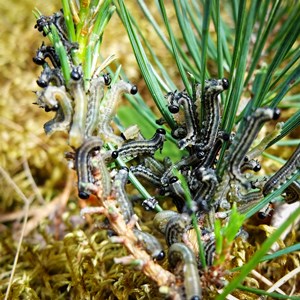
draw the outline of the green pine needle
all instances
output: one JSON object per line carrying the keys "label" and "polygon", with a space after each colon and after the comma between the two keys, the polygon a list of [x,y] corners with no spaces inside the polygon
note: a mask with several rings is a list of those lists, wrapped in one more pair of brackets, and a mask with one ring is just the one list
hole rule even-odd
{"label": "green pine needle", "polygon": [[288,218],[270,237],[269,236],[248,262],[243,266],[238,275],[232,280],[230,282],[224,289],[221,295],[217,296],[215,300],[219,300],[223,299],[230,293],[238,287],[240,283],[244,280],[251,270],[253,270],[259,262],[264,256],[273,244],[279,239],[281,235],[298,217],[300,213],[300,207],[298,207]]}
{"label": "green pine needle", "polygon": [[63,45],[62,42],[59,37],[56,27],[52,24],[51,24],[50,28],[53,39],[53,44],[55,48],[56,53],[58,53],[59,58],[61,65],[63,76],[66,82],[67,85],[70,79],[70,73],[71,73],[69,61],[66,50]]}

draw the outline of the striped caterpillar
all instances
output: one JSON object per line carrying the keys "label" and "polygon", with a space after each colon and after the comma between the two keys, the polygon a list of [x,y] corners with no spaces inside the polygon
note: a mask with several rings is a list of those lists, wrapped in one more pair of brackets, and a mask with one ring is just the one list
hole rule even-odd
{"label": "striped caterpillar", "polygon": [[[263,188],[263,194],[266,195],[279,188],[293,175],[299,170],[300,166],[300,143],[294,152],[284,165],[272,176],[271,176],[265,184]],[[296,182],[290,189],[292,190],[297,184]]]}
{"label": "striped caterpillar", "polygon": [[116,135],[112,132],[111,123],[115,109],[120,99],[120,96],[124,93],[130,93],[133,95],[137,93],[137,88],[136,86],[121,80],[113,85],[106,95],[101,103],[99,117],[98,131],[100,136],[102,137],[105,142],[111,142],[119,146],[121,146],[124,142],[122,138]]}
{"label": "striped caterpillar", "polygon": [[184,281],[185,299],[192,300],[200,300],[202,297],[202,290],[200,285],[200,281],[197,261],[195,256],[189,247],[182,243],[175,243],[170,246],[168,256],[168,260],[170,264],[171,268],[173,268],[176,272],[176,268],[180,265],[183,272]]}
{"label": "striped caterpillar", "polygon": [[160,128],[159,128],[151,139],[146,141],[147,140],[135,141],[129,142],[123,145],[122,147],[117,150],[112,152],[111,156],[114,158],[120,157],[122,158],[131,159],[139,156],[148,155],[150,156],[154,154],[158,149],[162,149],[165,138],[166,131],[164,129]]}

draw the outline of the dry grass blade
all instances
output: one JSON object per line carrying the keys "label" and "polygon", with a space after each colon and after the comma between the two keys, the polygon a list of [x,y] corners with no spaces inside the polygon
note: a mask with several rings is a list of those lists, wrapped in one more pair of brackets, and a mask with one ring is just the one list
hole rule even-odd
{"label": "dry grass blade", "polygon": [[[272,286],[273,284],[273,283],[261,274],[255,270],[252,270],[251,273],[253,275],[260,280],[269,286]],[[268,292],[276,291],[281,294],[284,295],[285,295],[287,294],[278,287],[277,288],[271,291],[272,290],[268,290]]]}
{"label": "dry grass blade", "polygon": [[7,300],[9,296],[17,265],[20,251],[25,232],[26,226],[27,224],[29,207],[31,203],[30,199],[27,198],[11,178],[9,174],[0,166],[0,172],[1,174],[4,178],[13,188],[22,199],[24,202],[24,218],[22,226],[22,228],[18,243],[17,249],[14,260],[13,266],[12,268],[10,277],[4,300]]}
{"label": "dry grass blade", "polygon": [[267,292],[271,292],[270,293],[276,290],[285,283],[289,280],[295,276],[300,273],[300,266],[291,271],[275,283],[272,287],[267,290]]}

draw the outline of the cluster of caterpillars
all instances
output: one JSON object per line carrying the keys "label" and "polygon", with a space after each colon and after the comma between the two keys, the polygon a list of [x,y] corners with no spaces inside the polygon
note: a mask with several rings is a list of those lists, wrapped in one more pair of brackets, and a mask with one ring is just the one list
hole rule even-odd
{"label": "cluster of caterpillars", "polygon": [[[53,46],[41,45],[32,61],[43,66],[43,70],[36,83],[43,89],[37,92],[37,104],[47,112],[54,112],[56,116],[44,125],[45,133],[50,135],[58,131],[65,132],[68,136],[68,143],[73,150],[66,154],[67,158],[73,162],[73,166],[77,173],[78,183],[78,194],[80,198],[87,199],[91,193],[100,188],[103,199],[110,197],[117,199],[120,209],[125,221],[129,222],[134,213],[132,205],[125,191],[125,186],[128,181],[128,168],[119,169],[112,178],[108,166],[115,157],[135,157],[144,154],[153,155],[155,151],[163,145],[165,134],[165,129],[158,129],[153,138],[145,142],[140,136],[140,141],[125,142],[125,135],[120,136],[115,134],[111,124],[115,109],[123,93],[137,94],[136,86],[121,80],[112,85],[109,74],[94,77],[90,79],[89,89],[85,92],[82,67],[71,64],[72,68],[69,83],[65,82],[61,71],[59,58]],[[76,49],[77,45],[71,45],[66,38],[62,11],[49,17],[42,16],[37,22],[36,28],[43,33],[45,28],[49,28],[52,23],[59,33],[64,46],[68,49],[69,60],[72,62],[70,49]],[[137,229],[133,229],[138,240],[151,255],[154,259],[159,260],[163,259],[165,254],[158,240],[152,235]],[[108,143],[112,143],[119,148],[115,151],[108,151],[104,146]]]}
{"label": "cluster of caterpillars", "polygon": [[[173,164],[167,156],[163,162],[154,158],[155,151],[162,150],[166,136],[166,129],[158,128],[151,139],[146,140],[136,131],[132,135],[130,130],[121,134],[116,134],[111,124],[117,105],[123,93],[137,94],[136,86],[121,80],[111,85],[110,74],[96,75],[90,78],[89,90],[85,90],[83,79],[82,66],[72,64],[71,51],[78,47],[68,41],[62,11],[50,17],[42,17],[37,20],[37,29],[43,32],[53,24],[59,33],[62,42],[69,56],[71,68],[70,80],[67,84],[62,76],[60,61],[54,47],[42,45],[37,51],[33,61],[44,68],[37,82],[43,90],[37,92],[37,104],[48,112],[55,112],[55,117],[44,125],[45,133],[52,134],[58,130],[67,133],[69,146],[73,149],[67,154],[77,173],[79,198],[86,199],[100,189],[102,199],[112,198],[118,202],[119,209],[126,223],[130,222],[134,214],[133,205],[128,196],[125,187],[128,182],[129,172],[148,182],[148,186],[155,187],[160,195],[143,201],[144,209],[153,209],[166,198],[171,198],[176,209],[157,212],[152,225],[164,235],[168,249],[168,258],[170,267],[174,273],[183,278],[180,290],[186,299],[201,299],[201,288],[199,276],[202,267],[198,255],[198,247],[193,247],[188,234],[194,230],[191,219],[191,213],[195,213],[202,233],[206,262],[208,266],[213,265],[215,248],[213,218],[220,211],[225,217],[229,214],[234,201],[241,211],[250,203],[258,201],[280,187],[300,169],[300,145],[283,167],[271,177],[258,182],[253,174],[262,168],[256,159],[262,152],[249,151],[264,122],[280,118],[280,110],[266,107],[258,108],[252,112],[240,123],[236,134],[222,131],[221,126],[221,111],[219,95],[229,88],[229,82],[226,78],[206,80],[203,88],[199,83],[192,87],[195,92],[192,97],[185,91],[170,92],[166,96],[166,105],[176,121],[176,127],[172,129],[171,134],[177,141],[178,149],[186,151],[186,155]],[[161,260],[165,256],[163,248],[155,236],[137,229],[133,229],[137,238],[154,260]],[[285,191],[284,195],[288,204],[299,200],[300,187],[298,182],[293,182]],[[175,169],[185,178],[192,200],[192,205],[187,205],[186,192],[180,179],[173,174]],[[219,162],[219,152],[224,143],[228,146],[223,160]],[[116,167],[115,159],[121,159],[128,166],[120,168]],[[108,142],[115,146],[115,150],[108,150]]]}

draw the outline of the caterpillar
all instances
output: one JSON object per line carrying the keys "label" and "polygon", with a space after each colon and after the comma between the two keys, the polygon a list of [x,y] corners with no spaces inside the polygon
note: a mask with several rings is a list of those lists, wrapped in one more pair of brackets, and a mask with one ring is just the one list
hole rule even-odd
{"label": "caterpillar", "polygon": [[77,173],[78,181],[78,196],[83,199],[87,199],[90,194],[91,185],[94,185],[91,178],[89,158],[93,151],[99,151],[103,145],[103,141],[98,137],[90,137],[89,139],[85,140],[83,144],[77,150],[75,156],[75,168]]}
{"label": "caterpillar", "polygon": [[139,166],[134,166],[130,167],[130,170],[135,176],[140,177],[147,180],[148,182],[153,184],[154,186],[159,187],[161,186],[160,178],[151,171],[151,169],[141,165],[137,165]]}
{"label": "caterpillar", "polygon": [[85,134],[86,119],[87,113],[87,97],[84,90],[83,81],[83,77],[82,70],[80,65],[72,70],[71,74],[71,78],[69,84],[69,90],[72,91],[72,95],[74,99],[74,109],[73,120],[71,128],[69,134],[69,145],[75,149],[81,146],[83,142]]}
{"label": "caterpillar", "polygon": [[203,151],[208,151],[212,149],[216,140],[218,134],[221,117],[220,116],[220,106],[218,98],[218,95],[229,88],[229,81],[225,78],[217,80],[215,79],[210,79],[205,81],[204,93],[202,96],[201,92],[202,88],[200,84],[196,86],[196,101],[200,101],[203,108],[203,115],[201,119],[201,123],[202,127],[200,131],[200,135],[198,143],[199,147]]}
{"label": "caterpillar", "polygon": [[176,113],[179,111],[179,107],[182,106],[184,111],[185,121],[186,133],[185,137],[178,142],[178,145],[180,149],[184,149],[186,147],[190,145],[194,145],[195,142],[198,134],[198,129],[196,109],[191,99],[186,92],[176,92],[171,94],[172,95],[169,99],[170,104],[168,108],[171,113]]}
{"label": "caterpillar", "polygon": [[189,247],[182,243],[173,243],[169,249],[168,258],[171,268],[175,269],[179,265],[183,266],[181,268],[183,272],[184,279],[185,299],[192,300],[200,300],[202,296],[202,290],[201,290],[199,274],[198,267],[195,255]]}
{"label": "caterpillar", "polygon": [[241,183],[246,187],[249,185],[244,178],[241,173],[241,166],[250,147],[257,135],[260,129],[262,124],[270,120],[275,120],[279,118],[280,114],[279,109],[263,108],[258,108],[255,112],[246,118],[246,121],[242,129],[235,137],[232,143],[229,148],[225,157],[225,161],[228,165],[227,169],[231,178],[237,180]]}
{"label": "caterpillar", "polygon": [[132,204],[130,200],[129,200],[125,190],[125,186],[128,180],[128,177],[129,171],[127,167],[122,167],[115,176],[113,183],[111,192],[113,197],[115,198],[117,202],[122,215],[123,215],[125,222],[128,223],[132,217],[134,213]]}
{"label": "caterpillar", "polygon": [[43,105],[47,111],[53,110],[56,111],[55,117],[51,120],[45,123],[44,128],[46,134],[50,135],[57,131],[68,132],[72,121],[73,110],[72,103],[71,99],[66,91],[64,86],[58,87],[52,86],[48,86],[41,94],[38,99],[38,103],[43,103]]}
{"label": "caterpillar", "polygon": [[182,242],[183,235],[191,228],[191,219],[188,215],[184,213],[180,214],[173,211],[166,210],[156,214],[153,221],[154,227],[158,229],[165,237],[166,242],[170,247],[173,243]]}
{"label": "caterpillar", "polygon": [[99,122],[99,112],[101,100],[103,99],[104,93],[104,85],[108,86],[110,84],[111,80],[109,74],[104,74],[103,76],[92,78],[89,91],[89,95],[88,99],[86,119],[85,134],[86,137],[91,136],[94,134]]}
{"label": "caterpillar", "polygon": [[39,87],[44,88],[50,85],[51,84],[55,86],[63,86],[64,84],[64,79],[61,72],[59,68],[51,69],[48,64],[45,64],[42,72],[37,81],[36,81]]}
{"label": "caterpillar", "polygon": [[34,58],[33,57],[33,62],[37,64],[38,65],[43,65],[46,63],[45,59],[48,58],[49,58],[54,68],[58,68],[60,67],[60,63],[59,58],[55,51],[54,47],[50,46],[45,46],[44,41],[39,49],[38,47],[38,49]]}
{"label": "caterpillar", "polygon": [[149,155],[154,155],[155,151],[162,148],[165,138],[166,131],[164,129],[160,128],[159,128],[151,139],[146,141],[142,140],[143,141],[135,141],[129,142],[125,144],[120,148],[117,150],[112,152],[111,156],[113,157],[111,158],[116,158],[118,157],[130,159],[134,158],[138,156]]}
{"label": "caterpillar", "polygon": [[105,142],[112,142],[119,146],[123,144],[123,139],[120,137],[113,134],[112,129],[110,125],[113,115],[115,109],[120,99],[120,95],[124,93],[131,93],[132,95],[136,94],[138,90],[136,86],[121,80],[113,85],[101,103],[98,130],[99,133],[102,137]]}
{"label": "caterpillar", "polygon": [[263,188],[263,194],[266,195],[279,188],[296,172],[297,172],[300,166],[300,143],[294,152],[284,165],[272,176],[268,179]]}
{"label": "caterpillar", "polygon": [[157,238],[150,234],[146,232],[137,229],[133,229],[133,231],[138,240],[143,246],[148,254],[154,259],[158,260],[159,261],[165,258],[165,254],[161,245]]}

